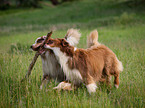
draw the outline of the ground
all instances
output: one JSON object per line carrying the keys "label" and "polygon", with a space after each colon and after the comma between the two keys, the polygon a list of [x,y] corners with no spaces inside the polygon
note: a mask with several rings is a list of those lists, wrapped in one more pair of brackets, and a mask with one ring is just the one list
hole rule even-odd
{"label": "ground", "polygon": [[[145,85],[144,73],[145,71],[145,10],[144,6],[127,5],[127,3],[119,1],[115,2],[104,0],[100,2],[99,0],[79,0],[81,1],[71,2],[65,3],[58,6],[53,6],[48,2],[44,3],[48,5],[46,5],[41,8],[35,9],[31,8],[23,9],[12,9],[4,11],[0,11],[0,79],[0,107],[45,107],[99,107],[97,108],[106,107],[134,107],[141,108],[145,107],[145,91],[144,93]],[[107,46],[114,51],[118,58],[123,64],[124,70],[120,75],[120,84],[119,89],[112,88],[111,90],[107,90],[107,87],[104,85],[98,85],[98,89],[97,89],[95,94],[90,96],[86,88],[82,84],[82,87],[74,91],[57,91],[51,89],[59,83],[52,80],[47,86],[47,87],[40,91],[39,87],[41,82],[42,74],[42,66],[41,59],[39,58],[34,68],[30,77],[30,80],[22,83],[20,81],[25,75],[27,71],[29,65],[35,53],[36,52],[31,51],[30,47],[34,42],[37,37],[45,35],[51,30],[55,30],[53,33],[53,37],[64,37],[66,33],[68,28],[75,28],[79,29],[82,34],[78,48],[86,48],[86,37],[92,30],[97,29],[99,33],[99,42]],[[113,84],[113,77],[112,79],[112,86]]]}

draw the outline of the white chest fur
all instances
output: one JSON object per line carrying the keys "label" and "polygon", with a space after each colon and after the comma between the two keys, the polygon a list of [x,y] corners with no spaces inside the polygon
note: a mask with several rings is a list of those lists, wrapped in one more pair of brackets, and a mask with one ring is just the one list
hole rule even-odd
{"label": "white chest fur", "polygon": [[52,63],[49,62],[51,58],[49,56],[49,52],[47,52],[42,56],[46,56],[45,57],[41,57],[42,61],[43,70],[43,74],[46,74],[51,73],[52,69],[53,71],[52,67]]}
{"label": "white chest fur", "polygon": [[71,81],[75,84],[79,84],[82,83],[82,77],[79,71],[80,70],[75,69],[71,69],[69,68],[67,63],[69,58],[71,57],[67,56],[65,56],[67,55],[59,50],[61,49],[56,47],[54,48],[53,49],[53,50],[55,54],[58,58],[57,58],[60,63],[61,66],[65,74],[67,79]]}
{"label": "white chest fur", "polygon": [[63,75],[62,69],[61,69],[59,64],[57,60],[58,59],[56,59],[54,54],[50,54],[48,50],[45,54],[46,55],[42,55],[45,57],[41,57],[42,61],[43,73],[45,75],[49,75],[53,78],[55,79],[59,77],[59,78],[63,77],[64,73]]}

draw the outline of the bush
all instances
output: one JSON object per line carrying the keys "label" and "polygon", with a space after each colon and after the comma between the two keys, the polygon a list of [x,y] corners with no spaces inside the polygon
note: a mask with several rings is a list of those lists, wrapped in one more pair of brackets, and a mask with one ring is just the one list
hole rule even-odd
{"label": "bush", "polygon": [[16,1],[17,3],[16,2],[17,6],[26,7],[36,7],[34,8],[40,7],[39,4],[39,0],[18,0]]}
{"label": "bush", "polygon": [[0,9],[3,10],[8,9],[10,5],[10,4],[9,0],[0,0]]}
{"label": "bush", "polygon": [[57,5],[63,3],[63,2],[67,2],[78,1],[76,0],[49,0],[51,1],[53,5]]}
{"label": "bush", "polygon": [[123,12],[119,17],[115,18],[114,19],[116,24],[121,24],[125,25],[128,24],[134,20],[134,18],[135,14],[131,13],[133,14],[128,14],[127,12]]}

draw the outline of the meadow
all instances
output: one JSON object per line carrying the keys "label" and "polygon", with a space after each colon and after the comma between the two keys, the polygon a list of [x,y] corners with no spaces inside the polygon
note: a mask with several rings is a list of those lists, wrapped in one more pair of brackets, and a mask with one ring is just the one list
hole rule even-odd
{"label": "meadow", "polygon": [[[25,107],[46,108],[50,107],[54,108],[58,107],[61,108],[65,108],[69,107],[72,108],[76,107],[83,108],[93,107],[98,108],[127,108],[125,107],[134,108],[145,108],[145,6],[140,6],[131,5],[126,2],[121,2],[124,0],[119,0],[116,2],[112,0],[104,0],[100,2],[99,0],[79,0],[81,1],[70,2],[62,4],[58,6],[52,6],[50,2],[43,3],[43,8],[39,8],[11,9],[3,11],[0,11],[0,108],[17,107]],[[106,85],[98,85],[98,90],[97,88],[96,93],[90,96],[85,86],[73,91],[56,91],[51,89],[58,84],[54,79],[48,83],[47,87],[40,91],[39,87],[41,82],[42,74],[42,65],[41,60],[39,57],[35,65],[29,80],[22,83],[20,81],[25,75],[35,53],[36,52],[31,51],[30,47],[34,42],[36,38],[47,34],[49,31],[54,30],[52,37],[64,37],[66,33],[69,28],[75,28],[79,29],[82,34],[78,48],[86,48],[86,37],[92,30],[97,29],[99,33],[99,42],[107,46],[114,51],[118,58],[123,64],[124,70],[120,74],[120,85],[118,90],[113,87],[113,77],[112,80],[112,89],[110,90],[107,89]]]}

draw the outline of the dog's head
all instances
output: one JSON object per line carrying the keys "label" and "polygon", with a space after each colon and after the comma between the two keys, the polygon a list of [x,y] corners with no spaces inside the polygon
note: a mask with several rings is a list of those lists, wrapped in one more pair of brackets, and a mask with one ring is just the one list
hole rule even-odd
{"label": "dog's head", "polygon": [[58,47],[56,48],[64,49],[69,46],[69,43],[64,39],[57,38],[55,39],[49,38],[47,41],[47,42],[44,47],[48,49],[52,49]]}
{"label": "dog's head", "polygon": [[38,38],[37,38],[35,42],[31,47],[32,50],[35,51],[39,51],[40,54],[42,54],[47,50],[44,48],[41,50],[39,50],[44,41],[45,41],[46,37],[47,36],[43,36]]}
{"label": "dog's head", "polygon": [[49,38],[47,42],[44,46],[46,49],[50,49],[54,51],[55,52],[55,51],[58,53],[54,53],[58,56],[60,54],[57,52],[58,50],[64,53],[68,56],[71,56],[72,58],[74,51],[74,47],[73,46],[69,46],[71,45],[64,39],[57,38],[55,39]]}

